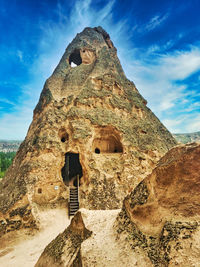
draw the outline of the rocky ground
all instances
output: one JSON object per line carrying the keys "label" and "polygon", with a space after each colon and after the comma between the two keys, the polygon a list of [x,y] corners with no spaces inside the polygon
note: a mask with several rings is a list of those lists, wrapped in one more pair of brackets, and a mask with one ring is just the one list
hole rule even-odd
{"label": "rocky ground", "polygon": [[0,253],[0,266],[7,267],[16,266],[57,267],[67,266],[102,267],[120,266],[130,267],[134,266],[149,267],[200,267],[200,233],[199,190],[200,184],[199,180],[200,168],[199,160],[200,150],[200,145],[194,144],[178,146],[172,149],[158,162],[157,166],[124,200],[122,209],[114,210],[93,210],[81,209],[70,222],[67,216],[66,208],[51,207],[39,211],[36,219],[40,222],[39,229],[25,235],[21,229],[13,242],[16,232],[12,232],[12,238],[7,234],[1,238]]}
{"label": "rocky ground", "polygon": [[[132,266],[152,266],[149,259],[141,253],[140,249],[134,252],[131,249],[125,242],[118,242],[116,232],[113,227],[116,218],[120,211],[121,210],[98,210],[96,211],[80,209],[86,228],[92,230],[92,236],[83,242],[81,248],[81,254],[83,266],[88,267],[96,266],[107,267],[114,266],[118,267],[125,266],[125,267]],[[0,254],[0,266],[5,267],[14,267],[12,266],[21,267],[34,267],[45,247],[60,233],[68,226],[70,222],[64,210],[49,210],[48,212],[44,212],[40,215],[43,217],[42,222],[42,230],[33,236],[24,236],[26,235],[19,236],[17,241],[4,248],[1,247]],[[150,265],[144,265],[148,263]]]}
{"label": "rocky ground", "polygon": [[24,267],[33,267],[36,263],[39,257],[46,246],[61,232],[69,225],[69,220],[65,209],[50,209],[47,211],[41,211],[40,215],[40,219],[41,223],[40,231],[36,233],[34,232],[27,232],[21,231],[17,234],[15,239],[13,239],[13,234],[11,239],[7,238],[1,240],[0,249],[0,267],[12,267],[14,266],[19,267],[23,266]]}

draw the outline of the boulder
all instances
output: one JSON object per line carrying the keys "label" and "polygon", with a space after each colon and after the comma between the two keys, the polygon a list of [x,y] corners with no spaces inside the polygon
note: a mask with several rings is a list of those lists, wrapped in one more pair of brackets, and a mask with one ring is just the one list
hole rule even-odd
{"label": "boulder", "polygon": [[123,207],[116,220],[115,227],[118,234],[118,238],[127,241],[132,249],[142,248],[151,261],[154,266],[198,266],[200,259],[199,247],[200,229],[200,172],[200,144],[192,143],[191,144],[178,146],[171,149],[158,163],[152,174],[146,177],[124,200]]}

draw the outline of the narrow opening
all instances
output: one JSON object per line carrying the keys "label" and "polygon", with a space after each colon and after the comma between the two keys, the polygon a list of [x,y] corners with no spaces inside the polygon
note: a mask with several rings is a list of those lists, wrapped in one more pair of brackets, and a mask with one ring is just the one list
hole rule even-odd
{"label": "narrow opening", "polygon": [[80,55],[80,51],[79,49],[75,49],[69,57],[69,65],[70,63],[71,67],[75,67],[81,64],[82,64],[82,60]]}
{"label": "narrow opening", "polygon": [[63,143],[67,141],[69,139],[69,135],[65,132],[63,134],[62,132],[61,139],[60,139],[62,143],[63,141]]}
{"label": "narrow opening", "polygon": [[100,154],[100,149],[99,148],[95,148],[95,152],[96,154]]}
{"label": "narrow opening", "polygon": [[61,171],[62,173],[63,180],[66,185],[69,186],[69,185],[77,187],[78,183],[78,177],[79,175],[79,179],[83,176],[82,169],[82,167],[79,160],[79,154],[77,153],[66,153],[65,156],[65,164]]}
{"label": "narrow opening", "polygon": [[61,140],[61,142],[65,142],[66,141],[65,137],[62,137]]}
{"label": "narrow opening", "polygon": [[42,189],[40,188],[38,188],[38,193],[41,194],[42,193]]}

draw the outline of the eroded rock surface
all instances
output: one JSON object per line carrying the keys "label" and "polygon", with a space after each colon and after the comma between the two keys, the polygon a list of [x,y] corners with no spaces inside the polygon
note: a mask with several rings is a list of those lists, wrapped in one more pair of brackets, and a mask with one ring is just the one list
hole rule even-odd
{"label": "eroded rock surface", "polygon": [[150,259],[154,266],[199,266],[200,258],[199,242],[200,234],[200,177],[200,144],[192,144],[180,146],[171,149],[158,163],[153,172],[138,185],[130,195],[125,198],[122,210],[118,216],[115,225],[119,240],[126,240],[132,249],[142,248]]}
{"label": "eroded rock surface", "polygon": [[69,266],[67,267],[74,266],[82,266],[81,251],[81,243],[86,239],[91,236],[92,232],[85,228],[85,226],[81,214],[81,212],[77,212],[75,216],[72,219],[71,223],[67,229],[62,233],[57,236],[45,249],[35,266],[36,267],[54,267],[58,266],[62,267]]}
{"label": "eroded rock surface", "polygon": [[[82,176],[80,180],[80,207],[92,209],[113,209],[120,208],[124,198],[155,166],[159,158],[175,145],[176,141],[146,105],[146,100],[142,97],[133,83],[127,79],[123,71],[117,55],[117,51],[108,34],[100,27],[95,28],[85,28],[83,32],[79,33],[67,48],[62,58],[51,77],[46,81],[38,103],[34,111],[34,116],[26,137],[19,149],[12,165],[0,185],[0,221],[4,222],[1,228],[4,234],[12,229],[18,229],[27,226],[34,227],[36,218],[38,218],[39,206],[52,207],[59,205],[65,205],[67,210],[67,203],[69,196],[68,188],[64,182],[66,171],[66,154],[71,153],[78,155],[82,169]],[[23,217],[12,217],[14,210],[27,207]],[[9,223],[16,225],[10,228]]]}

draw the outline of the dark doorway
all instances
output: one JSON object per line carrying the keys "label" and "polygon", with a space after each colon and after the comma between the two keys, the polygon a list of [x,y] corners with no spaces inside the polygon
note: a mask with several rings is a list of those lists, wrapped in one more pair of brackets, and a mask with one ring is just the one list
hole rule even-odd
{"label": "dark doorway", "polygon": [[82,176],[82,167],[79,160],[79,154],[77,153],[66,153],[65,156],[65,164],[61,171],[62,173],[63,180],[64,182],[67,186],[72,185],[76,187],[77,187],[77,177],[79,174],[79,180]]}

